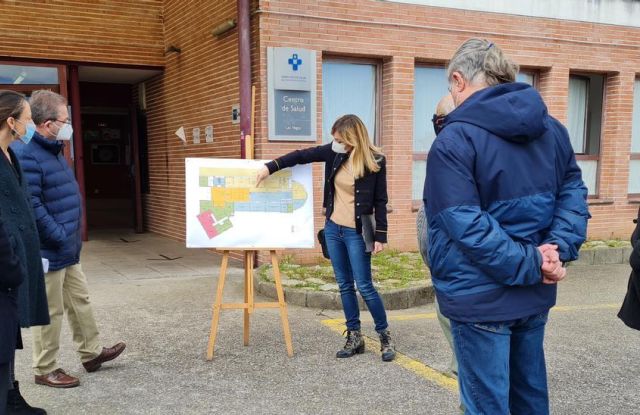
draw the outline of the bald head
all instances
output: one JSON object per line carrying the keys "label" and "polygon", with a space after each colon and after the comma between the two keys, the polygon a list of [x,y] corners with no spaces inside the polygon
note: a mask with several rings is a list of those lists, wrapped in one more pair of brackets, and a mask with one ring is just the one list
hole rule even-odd
{"label": "bald head", "polygon": [[443,96],[437,105],[436,110],[436,115],[443,116],[447,115],[455,109],[455,106],[451,94],[447,94]]}

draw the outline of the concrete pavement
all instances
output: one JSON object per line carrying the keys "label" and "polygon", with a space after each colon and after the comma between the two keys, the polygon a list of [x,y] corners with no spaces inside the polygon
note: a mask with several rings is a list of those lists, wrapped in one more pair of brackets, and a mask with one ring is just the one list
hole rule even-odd
{"label": "concrete pavement", "polygon": [[[339,311],[326,311],[289,306],[289,313],[295,356],[287,358],[277,310],[257,310],[252,319],[250,347],[242,347],[242,313],[225,309],[221,318],[215,357],[211,363],[204,359],[211,317],[211,305],[216,285],[218,257],[202,250],[186,250],[181,244],[149,234],[133,235],[105,234],[86,244],[82,260],[89,279],[90,290],[104,346],[123,340],[129,345],[122,356],[96,373],[85,373],[74,352],[68,327],[63,329],[59,363],[65,370],[81,378],[81,387],[60,391],[32,383],[30,331],[22,331],[27,348],[17,354],[17,376],[25,397],[33,404],[45,407],[52,414],[366,414],[457,414],[457,392],[437,373],[446,368],[451,356],[430,305],[389,313],[398,350],[407,358],[395,363],[383,363],[373,351],[347,360],[334,359],[335,351],[343,345],[335,320],[342,317]],[[625,265],[571,266],[568,279],[560,285],[558,306],[549,320],[546,343],[552,414],[640,414],[640,363],[637,358],[640,347],[640,333],[627,328],[614,316],[626,290],[629,267]],[[228,301],[242,300],[242,270],[234,267],[230,270],[224,298]],[[369,337],[376,338],[368,313],[363,312],[363,327]]]}

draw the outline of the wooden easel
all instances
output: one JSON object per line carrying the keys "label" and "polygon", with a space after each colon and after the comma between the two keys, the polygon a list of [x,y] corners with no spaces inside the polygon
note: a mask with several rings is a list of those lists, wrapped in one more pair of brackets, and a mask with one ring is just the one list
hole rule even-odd
{"label": "wooden easel", "polygon": [[[289,326],[287,308],[282,287],[278,256],[275,249],[264,249],[269,251],[273,269],[278,301],[274,302],[258,303],[254,302],[254,280],[253,276],[254,260],[258,250],[249,248],[245,249],[232,248],[234,249],[218,249],[223,255],[216,295],[213,306],[213,315],[207,351],[207,360],[212,361],[219,322],[220,310],[225,309],[244,309],[244,346],[248,346],[249,342],[250,315],[258,308],[279,308],[286,347],[289,357],[293,356],[292,340]],[[243,251],[244,255],[244,303],[223,303],[222,301],[230,250]],[[251,135],[245,136],[245,147],[247,159],[254,159],[254,154],[253,138],[254,130],[253,116],[255,101],[255,86],[252,86],[252,108]]]}
{"label": "wooden easel", "polygon": [[223,255],[215,301],[213,307],[213,314],[208,346],[207,353],[207,360],[212,361],[217,333],[220,313],[222,309],[244,309],[244,346],[249,346],[249,338],[250,316],[255,309],[264,308],[279,308],[282,324],[284,338],[288,355],[293,357],[293,351],[291,335],[289,326],[287,308],[284,296],[281,280],[278,257],[275,249],[269,249],[273,269],[278,301],[274,302],[256,303],[254,299],[253,267],[254,263],[254,257],[257,251],[252,249],[240,249],[244,254],[244,274],[245,278],[244,303],[222,303],[223,292],[230,250],[222,250]]}

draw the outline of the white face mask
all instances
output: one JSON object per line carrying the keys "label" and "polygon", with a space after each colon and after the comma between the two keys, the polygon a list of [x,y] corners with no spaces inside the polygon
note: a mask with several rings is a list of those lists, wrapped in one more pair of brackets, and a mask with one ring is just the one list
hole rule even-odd
{"label": "white face mask", "polygon": [[339,153],[343,154],[348,152],[347,151],[344,144],[340,143],[339,143],[334,140],[332,143],[332,149],[335,153]]}
{"label": "white face mask", "polygon": [[69,124],[65,123],[59,130],[56,137],[57,140],[69,140],[72,138],[73,130],[72,126]]}

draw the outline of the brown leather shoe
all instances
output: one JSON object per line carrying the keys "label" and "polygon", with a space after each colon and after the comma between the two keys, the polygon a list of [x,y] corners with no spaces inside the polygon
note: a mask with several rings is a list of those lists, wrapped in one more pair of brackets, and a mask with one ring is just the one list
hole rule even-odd
{"label": "brown leather shoe", "polygon": [[120,342],[113,346],[109,348],[103,347],[102,352],[95,358],[89,361],[83,363],[84,368],[89,372],[93,372],[97,370],[101,367],[102,363],[110,361],[116,358],[123,352],[126,347],[125,343]]}
{"label": "brown leather shoe", "polygon": [[45,375],[35,375],[35,383],[37,384],[49,386],[55,388],[68,388],[77,387],[80,382],[78,378],[66,374],[64,370],[59,368]]}

